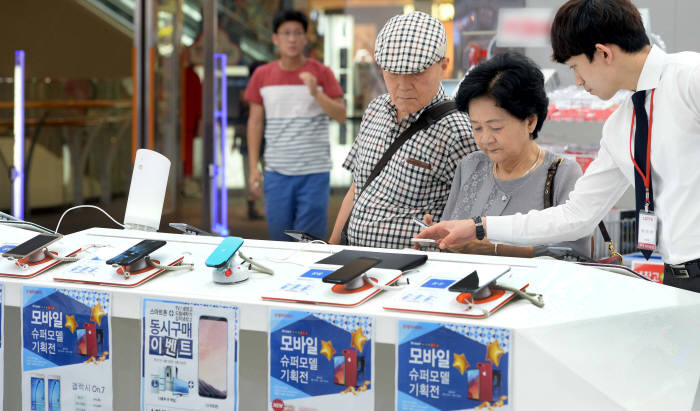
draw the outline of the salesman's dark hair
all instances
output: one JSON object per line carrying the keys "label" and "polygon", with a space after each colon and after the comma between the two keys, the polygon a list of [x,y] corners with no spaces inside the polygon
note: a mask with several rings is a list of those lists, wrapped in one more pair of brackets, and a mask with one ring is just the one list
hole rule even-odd
{"label": "salesman's dark hair", "polygon": [[305,14],[299,11],[295,10],[279,10],[275,15],[273,19],[273,33],[277,34],[280,25],[286,22],[291,21],[296,21],[302,24],[305,33],[307,32],[308,26],[308,20]]}
{"label": "salesman's dark hair", "polygon": [[554,19],[551,30],[551,42],[553,50],[553,59],[560,63],[564,63],[573,56],[585,54],[591,62],[595,52],[595,44],[615,44],[628,53],[639,51],[645,46],[650,44],[639,12],[635,5],[629,0],[570,0],[559,8]]}
{"label": "salesman's dark hair", "polygon": [[497,105],[518,119],[525,120],[533,115],[537,115],[537,123],[531,137],[535,139],[545,120],[548,109],[548,100],[544,87],[544,77],[538,66],[530,59],[518,53],[507,52],[502,54],[498,54],[473,68],[466,76],[460,86],[456,98],[457,109],[469,113],[469,102],[476,98],[486,96],[491,97],[495,100]]}

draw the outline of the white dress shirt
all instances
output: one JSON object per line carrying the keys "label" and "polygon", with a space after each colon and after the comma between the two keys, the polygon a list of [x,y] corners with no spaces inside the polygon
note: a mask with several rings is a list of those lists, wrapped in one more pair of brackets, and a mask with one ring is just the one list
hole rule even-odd
{"label": "white dress shirt", "polygon": [[[644,64],[636,90],[647,90],[646,105],[647,113],[653,116],[651,150],[652,183],[655,213],[659,220],[657,248],[665,263],[676,264],[700,258],[700,53],[688,52],[668,54],[653,45]],[[605,121],[599,154],[578,181],[565,204],[544,210],[509,216],[487,217],[487,235],[490,240],[515,244],[543,244],[576,239],[591,233],[598,223],[634,180],[634,167],[631,159],[630,132],[633,109],[632,100],[628,99]],[[650,113],[651,89],[655,89],[653,113]]]}

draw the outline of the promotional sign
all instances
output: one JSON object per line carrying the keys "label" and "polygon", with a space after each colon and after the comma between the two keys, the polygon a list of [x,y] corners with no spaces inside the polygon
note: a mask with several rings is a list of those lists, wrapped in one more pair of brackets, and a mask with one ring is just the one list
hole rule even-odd
{"label": "promotional sign", "polygon": [[238,406],[238,350],[239,332],[238,307],[198,303],[144,299],[142,323],[142,385],[141,390],[142,410],[154,411],[215,409],[222,410],[236,410]]}
{"label": "promotional sign", "polygon": [[279,310],[270,310],[269,358],[270,362],[270,394],[269,399],[270,409],[274,411],[301,410],[311,411],[334,410],[365,410],[370,411],[374,409],[373,374],[373,337],[374,321],[372,317],[342,314]]}
{"label": "promotional sign", "polygon": [[554,10],[547,8],[500,8],[498,12],[497,43],[498,47],[548,47],[550,43],[551,27],[554,16]]}
{"label": "promotional sign", "polygon": [[511,409],[509,378],[511,371],[509,367],[512,338],[511,331],[506,329],[475,326],[471,325],[418,322],[401,320],[398,324],[397,373],[397,410],[408,411]]}
{"label": "promotional sign", "polygon": [[110,319],[111,297],[109,293],[90,290],[77,290],[46,288],[24,286],[23,290],[22,307],[22,410],[52,411],[69,410],[79,411],[112,410],[112,395],[111,324]]}

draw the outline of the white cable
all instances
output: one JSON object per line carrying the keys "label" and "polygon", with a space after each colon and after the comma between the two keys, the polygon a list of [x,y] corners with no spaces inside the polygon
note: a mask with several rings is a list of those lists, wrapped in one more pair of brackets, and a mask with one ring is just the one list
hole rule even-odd
{"label": "white cable", "polygon": [[239,250],[238,255],[246,262],[250,264],[251,269],[255,269],[254,270],[265,274],[274,275],[274,270],[271,269],[259,263],[254,261],[250,258],[246,256]]}
{"label": "white cable", "polygon": [[62,214],[54,231],[55,234],[57,234],[62,220],[67,213],[75,209],[82,208],[93,208],[98,210],[102,212],[103,213],[116,224],[123,228],[125,228],[125,226],[117,221],[104,210],[102,208],[92,205],[77,205],[79,206],[75,206],[68,209]]}
{"label": "white cable", "polygon": [[162,265],[157,263],[148,256],[146,256],[146,262],[153,267],[165,271],[171,271],[190,270],[194,269],[194,264],[184,263],[180,263],[176,265]]}
{"label": "white cable", "polygon": [[[292,261],[287,261],[291,258],[306,250],[311,244],[320,244],[331,245],[321,240],[314,240],[307,243],[302,248],[292,252],[286,257],[280,259],[278,258],[272,258],[266,256],[266,260],[273,262],[280,263],[288,263],[302,266],[306,266],[306,264],[303,264]],[[329,253],[332,253],[332,247],[329,251]]]}
{"label": "white cable", "polygon": [[[401,290],[409,286],[410,282],[406,278],[406,284],[402,285],[392,286],[390,285],[386,286],[382,285],[375,281],[366,273],[362,275],[366,281],[375,288],[385,291],[396,291]],[[393,282],[397,283],[403,277],[400,277]]]}
{"label": "white cable", "polygon": [[542,308],[544,305],[543,297],[541,294],[523,291],[517,288],[511,287],[504,285],[499,284],[495,284],[491,288],[500,289],[512,292],[516,294],[520,297],[527,300],[537,307]]}

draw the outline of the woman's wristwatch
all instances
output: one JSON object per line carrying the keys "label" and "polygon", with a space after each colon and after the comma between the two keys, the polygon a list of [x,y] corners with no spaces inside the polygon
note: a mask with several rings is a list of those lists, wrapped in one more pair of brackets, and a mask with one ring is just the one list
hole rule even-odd
{"label": "woman's wristwatch", "polygon": [[479,216],[472,218],[475,224],[476,236],[477,240],[483,240],[485,237],[485,232],[482,220],[480,216]]}

